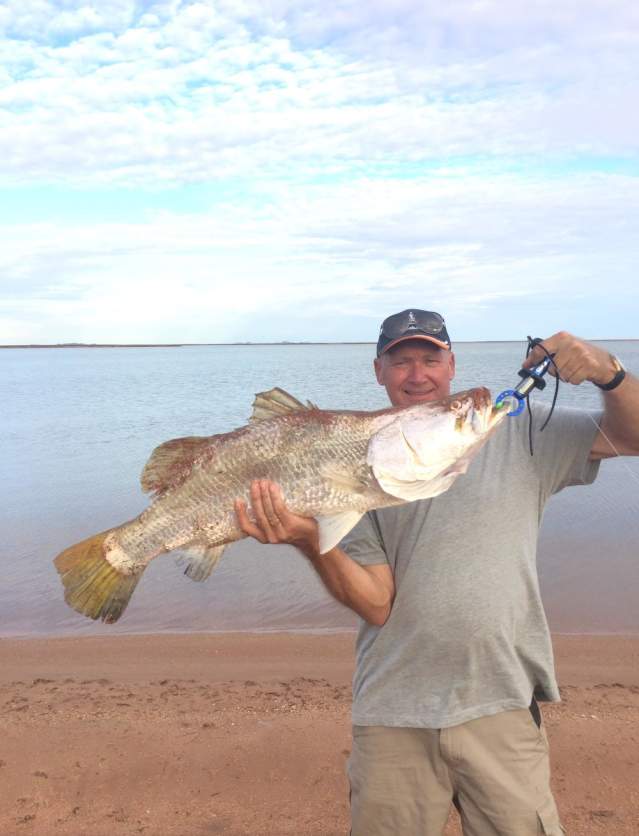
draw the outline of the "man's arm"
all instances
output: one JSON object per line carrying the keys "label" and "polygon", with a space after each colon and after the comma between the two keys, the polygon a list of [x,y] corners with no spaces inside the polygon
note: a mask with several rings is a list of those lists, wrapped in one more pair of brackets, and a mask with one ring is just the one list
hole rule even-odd
{"label": "man's arm", "polygon": [[[623,381],[612,391],[602,392],[605,410],[601,425],[590,452],[590,458],[596,460],[619,455],[639,455],[639,380],[628,372]],[[543,341],[543,346],[551,353],[555,354],[554,360],[559,370],[559,379],[577,386],[585,381],[601,384],[609,382],[615,376],[615,368],[610,354],[603,349],[562,331]],[[524,363],[524,367],[529,368],[540,362],[545,355],[540,348],[535,348]],[[548,373],[556,376],[556,369],[551,365]]]}
{"label": "man's arm", "polygon": [[395,592],[393,576],[388,564],[364,566],[351,559],[344,551],[336,547],[324,554],[320,554],[317,522],[312,518],[296,515],[289,511],[282,498],[279,486],[266,480],[256,481],[251,484],[251,504],[255,521],[249,518],[246,504],[241,500],[236,500],[235,509],[240,526],[245,533],[263,543],[294,545],[310,560],[329,592],[339,601],[354,611],[370,624],[382,626],[389,617]]}
{"label": "man's arm", "polygon": [[595,439],[590,455],[591,459],[601,459],[619,455],[639,456],[639,380],[626,372],[626,376],[618,387],[612,391],[603,393],[605,409],[601,424],[600,430]]}

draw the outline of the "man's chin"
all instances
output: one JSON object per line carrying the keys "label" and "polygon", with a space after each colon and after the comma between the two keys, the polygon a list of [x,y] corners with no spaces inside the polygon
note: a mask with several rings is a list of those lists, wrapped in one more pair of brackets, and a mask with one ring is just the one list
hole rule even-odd
{"label": "man's chin", "polygon": [[426,393],[403,393],[403,399],[406,405],[408,406],[435,401],[439,397],[437,391],[433,391]]}

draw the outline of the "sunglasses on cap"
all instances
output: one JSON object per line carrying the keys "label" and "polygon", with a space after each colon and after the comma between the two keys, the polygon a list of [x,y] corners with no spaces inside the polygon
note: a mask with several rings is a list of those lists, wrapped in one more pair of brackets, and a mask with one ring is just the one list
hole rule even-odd
{"label": "sunglasses on cap", "polygon": [[381,326],[377,347],[377,356],[379,356],[400,341],[414,338],[427,340],[442,348],[451,349],[451,343],[443,317],[436,312],[413,309],[409,309],[393,315],[385,319]]}

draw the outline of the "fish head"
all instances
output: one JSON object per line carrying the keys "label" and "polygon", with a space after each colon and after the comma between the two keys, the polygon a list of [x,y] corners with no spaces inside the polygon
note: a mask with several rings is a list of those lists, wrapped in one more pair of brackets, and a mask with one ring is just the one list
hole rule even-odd
{"label": "fish head", "polygon": [[454,429],[462,438],[470,435],[481,436],[490,431],[504,418],[504,410],[495,408],[489,390],[484,387],[478,387],[452,395],[429,405],[448,417],[448,421],[454,419]]}
{"label": "fish head", "polygon": [[458,476],[466,471],[473,457],[505,416],[507,411],[494,409],[489,390],[482,387],[458,393],[434,402],[419,404],[395,411],[393,419],[373,435],[369,443],[367,460],[383,490],[393,496],[408,500],[433,496],[446,490]]}

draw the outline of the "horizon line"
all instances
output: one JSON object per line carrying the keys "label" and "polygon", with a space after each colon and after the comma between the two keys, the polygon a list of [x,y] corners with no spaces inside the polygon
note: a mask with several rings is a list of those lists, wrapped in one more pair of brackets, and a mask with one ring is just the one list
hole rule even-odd
{"label": "horizon line", "polygon": [[[375,345],[377,341],[345,341],[341,340],[333,341],[324,340],[312,341],[296,341],[281,340],[281,341],[255,342],[249,341],[217,342],[144,343],[43,343],[21,344],[1,344],[0,349],[32,349],[61,348],[167,348],[195,347],[206,346],[242,346],[246,347],[275,346],[326,345]],[[496,343],[525,343],[526,339],[490,340],[456,340],[452,345],[479,343],[491,344]],[[582,338],[590,342],[630,342],[639,341],[639,337],[596,337],[598,338]]]}

